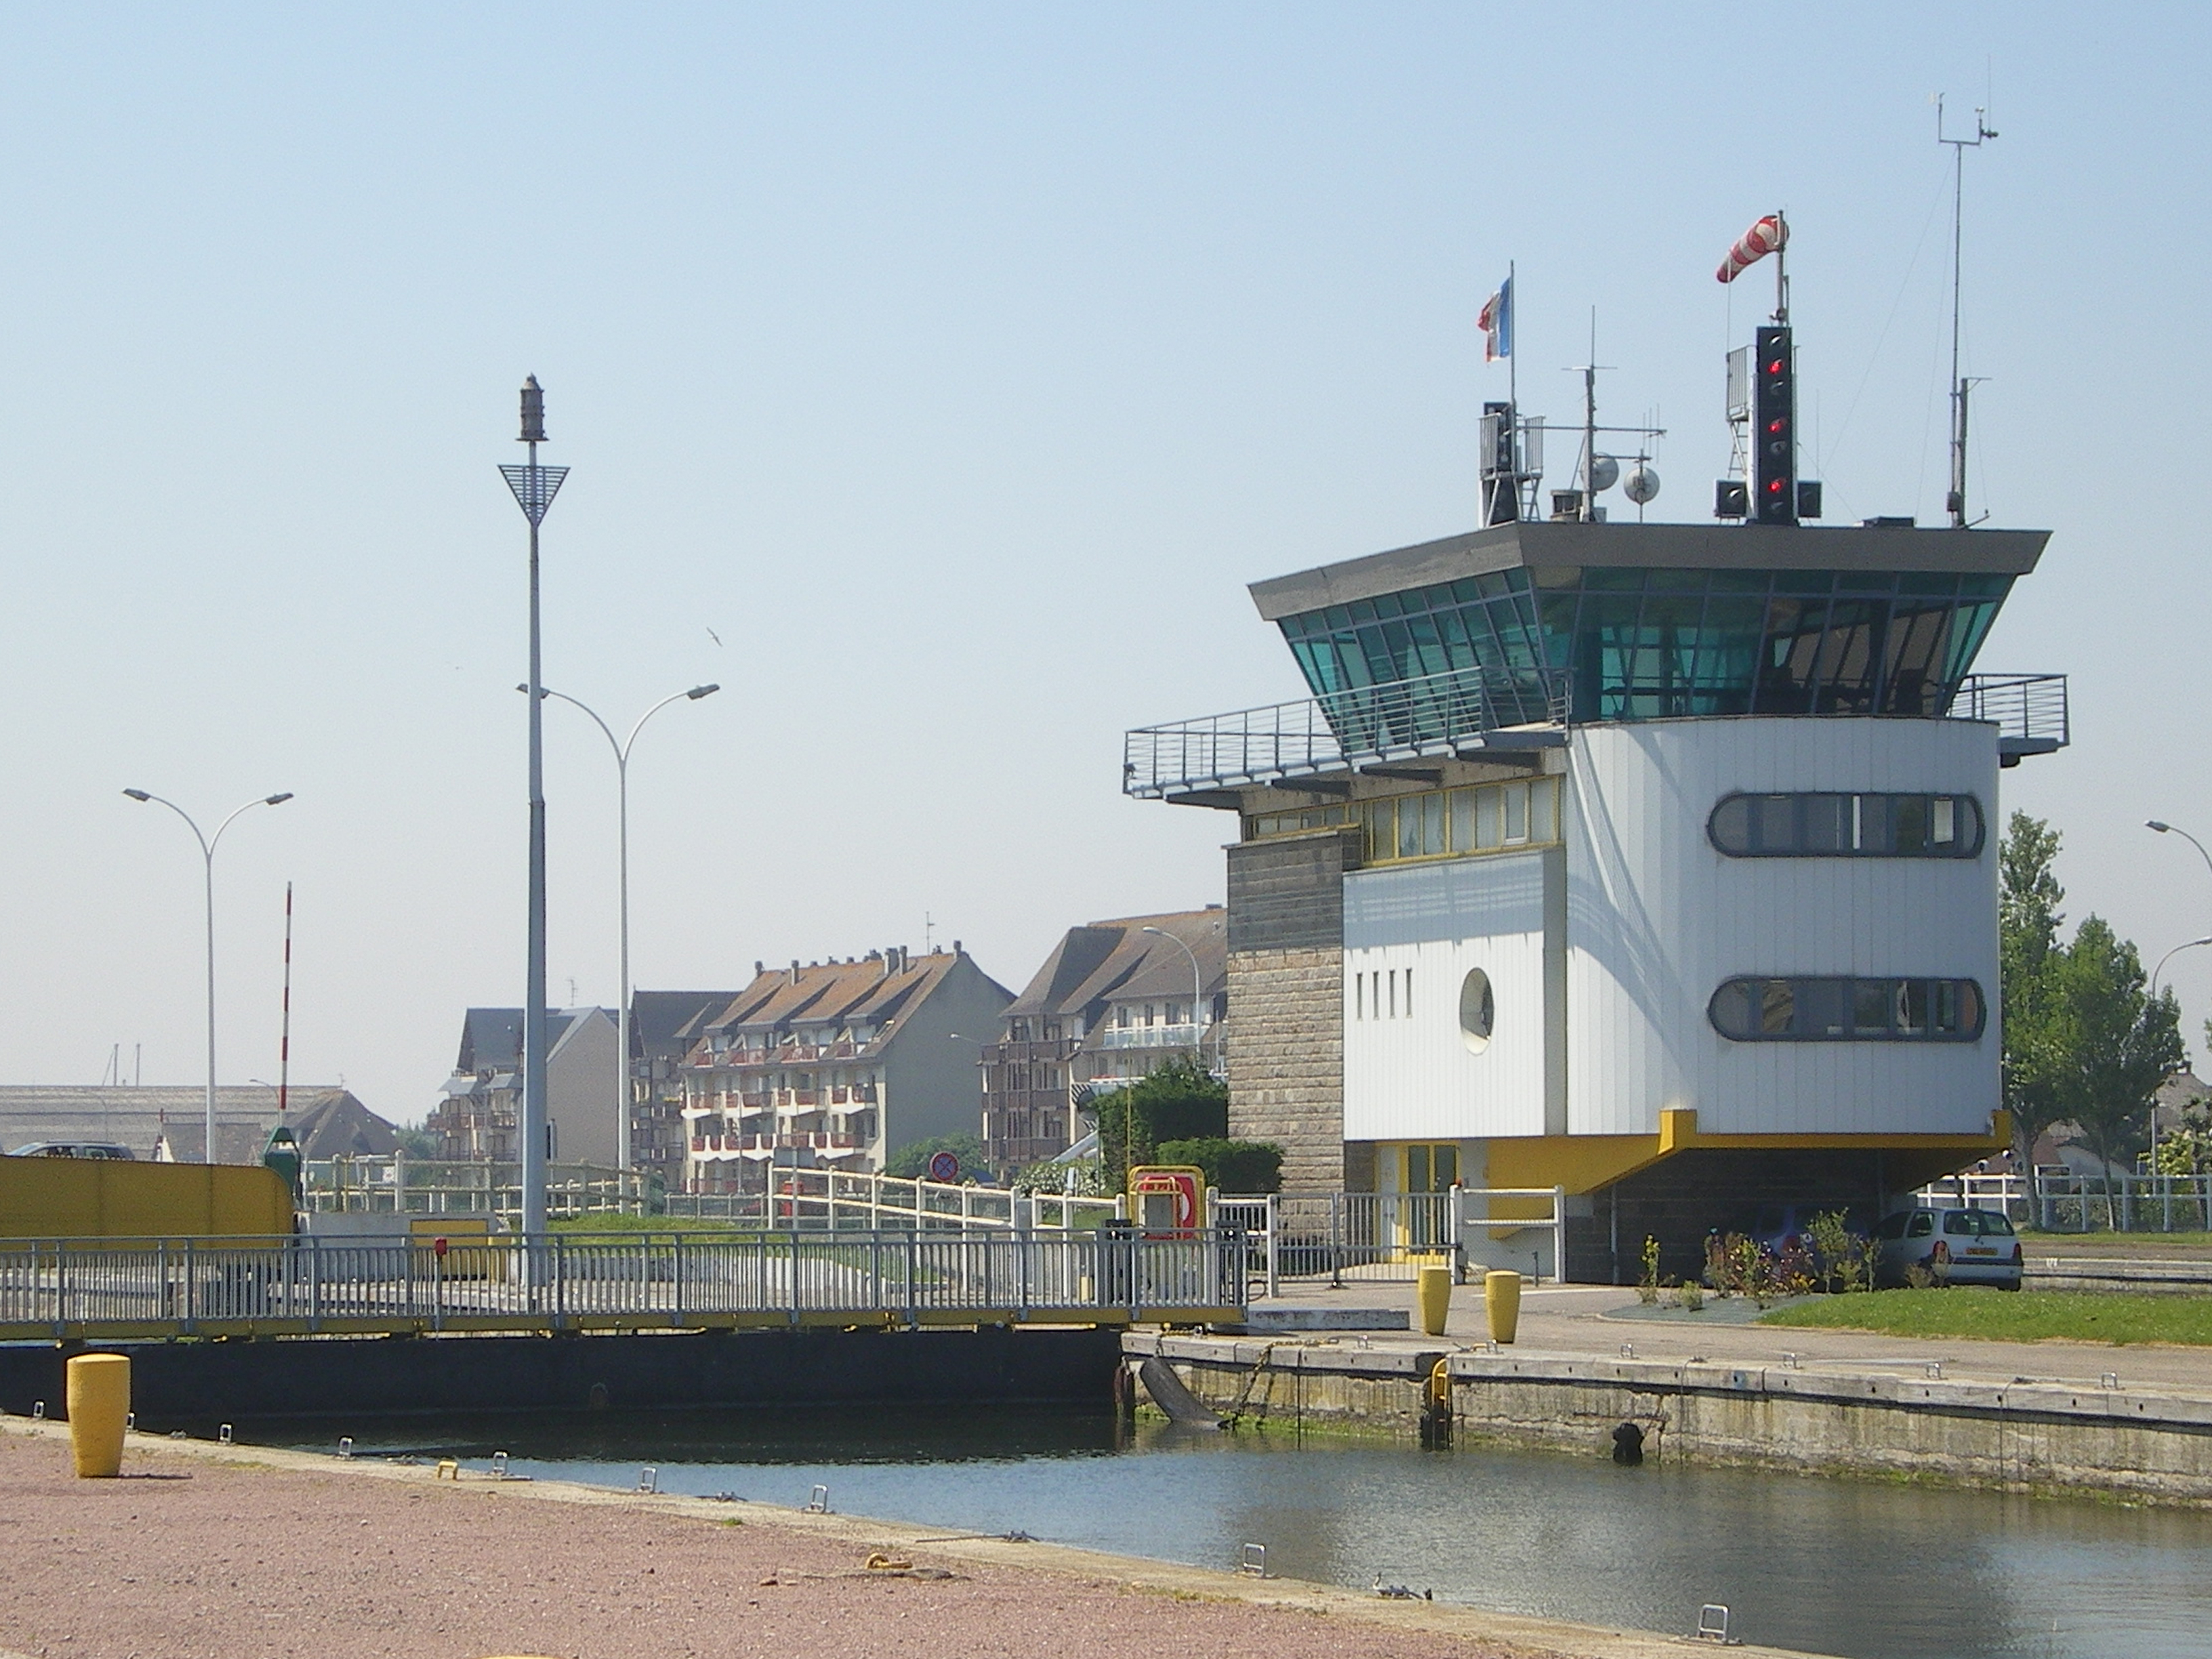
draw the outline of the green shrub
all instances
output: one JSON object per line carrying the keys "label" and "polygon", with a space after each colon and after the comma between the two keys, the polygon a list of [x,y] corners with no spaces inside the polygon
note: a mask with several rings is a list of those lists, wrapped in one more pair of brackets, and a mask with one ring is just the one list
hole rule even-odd
{"label": "green shrub", "polygon": [[1104,1166],[1119,1189],[1125,1189],[1130,1167],[1159,1162],[1158,1149],[1163,1142],[1227,1137],[1227,1086],[1186,1055],[1166,1060],[1144,1078],[1128,1086],[1096,1096],[1088,1109],[1098,1123]]}
{"label": "green shrub", "polygon": [[1199,1166],[1205,1173],[1206,1185],[1225,1194],[1250,1194],[1279,1192],[1281,1186],[1281,1166],[1285,1154],[1280,1146],[1217,1137],[1201,1137],[1161,1142],[1156,1148],[1155,1161],[1163,1164]]}

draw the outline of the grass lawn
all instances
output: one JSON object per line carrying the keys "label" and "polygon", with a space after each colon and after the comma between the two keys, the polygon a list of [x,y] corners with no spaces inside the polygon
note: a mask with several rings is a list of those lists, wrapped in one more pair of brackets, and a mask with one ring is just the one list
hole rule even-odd
{"label": "grass lawn", "polygon": [[2061,1291],[2004,1292],[1978,1286],[1942,1290],[1896,1290],[1816,1297],[1766,1313],[1762,1325],[1857,1330],[1917,1337],[1944,1336],[2015,1341],[2060,1339],[2121,1345],[2148,1342],[2212,1346],[2212,1297]]}
{"label": "grass lawn", "polygon": [[2030,1257],[2099,1256],[2152,1258],[2162,1256],[2201,1257],[2212,1253],[2212,1234],[2201,1231],[2112,1232],[2100,1230],[2087,1233],[2059,1231],[2045,1232],[2022,1228],[2020,1235],[2025,1251]]}

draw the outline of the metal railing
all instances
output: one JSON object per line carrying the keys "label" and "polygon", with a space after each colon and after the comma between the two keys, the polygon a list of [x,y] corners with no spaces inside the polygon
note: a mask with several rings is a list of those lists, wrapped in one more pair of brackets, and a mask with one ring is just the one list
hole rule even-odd
{"label": "metal railing", "polygon": [[2013,755],[2052,752],[2071,742],[2067,677],[2063,674],[1972,675],[1960,683],[1947,712],[1953,718],[1990,722],[1998,727],[2001,752]]}
{"label": "metal railing", "polygon": [[77,1340],[422,1332],[694,1328],[747,1325],[1200,1322],[1234,1318],[1244,1305],[1245,1240],[1222,1230],[1139,1237],[1111,1227],[1091,1233],[1009,1231],[933,1235],[910,1231],[826,1237],[772,1230],[736,1238],[538,1237],[450,1244],[332,1243],[313,1238],[122,1242],[95,1239],[0,1242],[0,1340]]}
{"label": "metal railing", "polygon": [[1200,788],[1234,787],[1283,778],[1344,769],[1366,763],[1444,756],[1485,746],[1491,734],[1504,727],[1564,723],[1565,698],[1534,676],[1516,677],[1470,669],[1324,694],[1321,696],[1133,730],[1125,738],[1124,791],[1133,797],[1153,799]]}
{"label": "metal railing", "polygon": [[2081,1176],[2065,1165],[2038,1166],[2033,1181],[2017,1175],[1966,1175],[1942,1178],[1918,1190],[1915,1200],[1923,1207],[1966,1206],[2001,1210],[2012,1219],[2051,1232],[2113,1231],[2136,1233],[2212,1231],[2212,1176],[2118,1176],[2106,1179]]}
{"label": "metal railing", "polygon": [[[502,1161],[422,1159],[396,1154],[307,1160],[302,1170],[302,1205],[311,1212],[516,1214],[521,1212],[520,1164]],[[548,1165],[547,1212],[556,1219],[606,1212],[646,1214],[653,1177],[645,1171],[588,1164],[555,1163]]]}
{"label": "metal railing", "polygon": [[1560,1188],[1453,1188],[1438,1194],[1348,1193],[1279,1196],[1270,1217],[1268,1279],[1327,1278],[1333,1283],[1412,1279],[1424,1265],[1449,1265],[1459,1277],[1475,1268],[1513,1268],[1540,1279],[1558,1277],[1565,1206]]}
{"label": "metal railing", "polygon": [[915,1229],[928,1231],[1036,1228],[1082,1229],[1121,1218],[1120,1200],[1037,1194],[1033,1200],[1001,1188],[951,1184],[819,1168],[771,1167],[769,1191],[667,1194],[666,1214],[812,1232]]}

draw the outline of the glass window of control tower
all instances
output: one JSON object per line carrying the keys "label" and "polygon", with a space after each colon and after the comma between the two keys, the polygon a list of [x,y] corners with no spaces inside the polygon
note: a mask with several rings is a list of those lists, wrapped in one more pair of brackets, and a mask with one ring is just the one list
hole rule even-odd
{"label": "glass window of control tower", "polygon": [[1565,568],[1504,571],[1285,617],[1279,623],[1310,687],[1341,736],[1368,736],[1366,727],[1387,726],[1393,738],[1421,738],[1423,721],[1443,726],[1460,690],[1415,698],[1364,698],[1370,688],[1438,675],[1463,675],[1497,724],[1547,720],[1554,686],[1567,692],[1571,719],[1601,721],[1742,714],[1944,714],[1985,637],[2013,579],[1984,574]]}

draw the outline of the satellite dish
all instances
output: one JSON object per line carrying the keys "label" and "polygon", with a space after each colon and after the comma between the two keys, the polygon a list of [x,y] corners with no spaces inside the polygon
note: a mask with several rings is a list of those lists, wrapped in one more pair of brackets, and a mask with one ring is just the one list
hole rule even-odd
{"label": "satellite dish", "polygon": [[1591,470],[1591,485],[1593,493],[1601,493],[1613,487],[1620,479],[1620,465],[1616,459],[1608,455],[1601,454],[1595,456]]}
{"label": "satellite dish", "polygon": [[1646,463],[1639,462],[1629,471],[1623,487],[1625,495],[1635,504],[1641,506],[1651,501],[1659,492],[1661,485],[1660,475]]}

